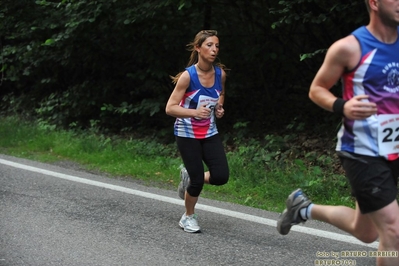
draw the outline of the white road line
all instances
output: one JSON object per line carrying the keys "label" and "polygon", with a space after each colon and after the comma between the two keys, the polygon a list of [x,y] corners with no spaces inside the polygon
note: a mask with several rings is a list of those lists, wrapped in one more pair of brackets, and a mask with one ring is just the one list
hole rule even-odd
{"label": "white road line", "polygon": [[[17,168],[63,179],[84,184],[105,188],[129,194],[178,205],[184,205],[184,202],[180,199],[176,199],[168,197],[123,187],[100,182],[78,177],[47,170],[13,162],[1,159],[0,158],[0,163],[6,165]],[[351,236],[305,227],[299,225],[291,228],[291,231],[293,231],[325,238],[338,241],[365,246],[372,248],[378,248],[378,242],[374,242],[370,244],[366,244]],[[274,220],[238,212],[201,204],[197,204],[196,208],[206,211],[224,215],[269,226],[276,227],[276,221]]]}

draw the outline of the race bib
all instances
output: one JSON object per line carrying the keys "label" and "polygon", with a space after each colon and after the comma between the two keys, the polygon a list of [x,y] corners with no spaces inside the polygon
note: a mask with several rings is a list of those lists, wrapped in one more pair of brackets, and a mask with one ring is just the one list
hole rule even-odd
{"label": "race bib", "polygon": [[379,154],[383,156],[384,155],[399,153],[399,114],[394,114],[390,115],[386,114],[387,115],[378,115],[378,136]]}
{"label": "race bib", "polygon": [[[214,112],[214,108],[217,103],[218,99],[216,98],[211,97],[204,95],[200,95],[199,98],[197,106],[197,109],[201,108],[200,107],[205,105],[206,107],[211,109],[211,113],[209,117],[211,117],[212,116]],[[201,120],[201,118],[197,117],[193,117],[196,118],[194,119]]]}

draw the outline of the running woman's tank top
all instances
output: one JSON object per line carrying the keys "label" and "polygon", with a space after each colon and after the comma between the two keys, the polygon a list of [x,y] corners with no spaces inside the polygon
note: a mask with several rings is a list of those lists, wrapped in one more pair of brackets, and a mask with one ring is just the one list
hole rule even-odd
{"label": "running woman's tank top", "polygon": [[176,136],[200,139],[208,138],[218,133],[215,118],[214,109],[218,101],[222,88],[222,80],[221,76],[222,72],[220,68],[214,65],[215,73],[215,78],[213,86],[208,88],[201,85],[195,66],[193,65],[185,69],[188,71],[190,78],[190,84],[184,95],[183,99],[180,103],[180,106],[191,109],[197,109],[201,106],[205,105],[212,110],[209,118],[204,119],[194,118],[177,118],[174,125],[174,133]]}
{"label": "running woman's tank top", "polygon": [[[343,123],[337,135],[338,139],[336,149],[338,151],[345,151],[375,157],[379,156],[379,149],[382,146],[378,140],[379,128],[382,123],[378,121],[378,116],[386,114],[399,114],[399,40],[392,44],[383,43],[378,40],[363,26],[352,32],[360,44],[361,50],[361,58],[359,64],[355,69],[345,73],[342,78],[343,99],[347,100],[355,96],[364,94],[370,97],[364,101],[375,102],[379,111],[377,114],[363,120],[351,120],[343,117]],[[393,134],[388,137],[399,138],[399,128],[393,128]],[[393,160],[399,157],[395,152],[394,154],[384,155],[388,160]]]}

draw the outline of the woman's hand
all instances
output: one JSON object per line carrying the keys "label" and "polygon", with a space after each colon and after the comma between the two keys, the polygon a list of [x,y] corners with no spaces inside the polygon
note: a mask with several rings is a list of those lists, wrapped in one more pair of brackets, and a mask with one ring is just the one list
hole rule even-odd
{"label": "woman's hand", "polygon": [[224,115],[224,109],[222,104],[217,104],[215,107],[215,114],[216,118],[222,118]]}
{"label": "woman's hand", "polygon": [[202,105],[204,106],[200,106],[196,111],[196,113],[195,118],[198,119],[206,119],[210,117],[211,113],[211,109],[206,106],[208,105]]}

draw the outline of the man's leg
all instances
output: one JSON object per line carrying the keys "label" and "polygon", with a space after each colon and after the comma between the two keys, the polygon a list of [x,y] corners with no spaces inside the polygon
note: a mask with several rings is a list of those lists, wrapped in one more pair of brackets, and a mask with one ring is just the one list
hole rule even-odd
{"label": "man's leg", "polygon": [[[312,209],[312,219],[323,221],[351,234],[363,242],[370,243],[374,241],[379,237],[379,246],[378,251],[394,251],[399,252],[399,207],[396,200],[387,206],[377,211],[367,214],[361,214],[357,205],[356,210],[342,206],[336,206],[314,205]],[[393,257],[377,256],[377,265],[381,266],[386,265],[399,265],[399,257]]]}
{"label": "man's leg", "polygon": [[366,243],[370,243],[375,241],[378,237],[378,233],[376,228],[371,218],[368,214],[361,214],[358,205],[356,201],[356,208],[354,209],[344,206],[338,206],[320,205],[314,204],[311,214],[312,218],[313,219],[325,222],[335,226],[340,229],[351,234],[360,240]]}
{"label": "man's leg", "polygon": [[[399,209],[398,204],[395,199],[391,204],[379,210],[369,214],[375,225],[379,234],[379,241],[380,243],[378,251],[394,251],[399,252]],[[384,257],[383,255],[377,257],[377,265],[381,266],[390,265],[399,265],[399,257]]]}

